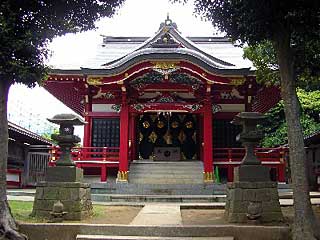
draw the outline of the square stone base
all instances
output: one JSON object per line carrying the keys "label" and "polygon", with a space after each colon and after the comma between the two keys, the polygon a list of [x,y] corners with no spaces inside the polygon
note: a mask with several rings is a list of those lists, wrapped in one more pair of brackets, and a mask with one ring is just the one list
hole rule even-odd
{"label": "square stone base", "polygon": [[235,168],[234,171],[234,181],[237,182],[265,182],[270,181],[270,171],[268,167],[260,165],[239,165],[241,166]]}
{"label": "square stone base", "polygon": [[60,200],[64,207],[63,211],[68,212],[63,216],[64,220],[81,220],[88,217],[92,214],[92,204],[91,199],[90,184],[85,183],[73,182],[42,182],[37,184],[36,193],[33,207],[32,216],[50,219],[51,217],[50,212],[52,212],[54,203]]}
{"label": "square stone base", "polygon": [[[278,193],[277,188],[277,182],[240,182],[228,183],[227,188],[227,199],[225,209],[225,217],[228,222],[233,223],[256,223],[279,222],[283,221],[283,217],[280,206]],[[256,208],[260,216],[257,220],[250,220],[247,215],[252,212],[252,208]]]}
{"label": "square stone base", "polygon": [[57,166],[53,167],[49,167],[47,170],[46,176],[45,180],[48,182],[82,182],[83,178],[83,170],[74,166]]}

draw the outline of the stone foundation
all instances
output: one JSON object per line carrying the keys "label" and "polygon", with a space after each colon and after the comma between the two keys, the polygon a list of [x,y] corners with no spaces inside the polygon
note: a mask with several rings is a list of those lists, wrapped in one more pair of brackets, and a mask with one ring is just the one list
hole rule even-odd
{"label": "stone foundation", "polygon": [[42,182],[37,184],[36,193],[33,207],[32,216],[46,218],[51,218],[50,212],[52,212],[53,204],[59,200],[61,201],[64,206],[64,211],[67,212],[63,218],[66,220],[81,220],[88,217],[88,216],[92,215],[92,206],[90,188],[90,184],[77,182]]}
{"label": "stone foundation", "polygon": [[83,178],[83,169],[75,167],[76,166],[57,166],[53,167],[49,167],[47,170],[45,181],[48,182],[81,182]]}
{"label": "stone foundation", "polygon": [[[283,220],[283,217],[280,206],[279,199],[276,182],[235,182],[227,184],[227,197],[225,211],[225,217],[228,222],[233,223],[255,223],[260,222],[264,223],[271,222],[279,222]],[[261,216],[257,221],[250,220],[247,218],[249,202],[251,206],[256,205],[261,207]]]}

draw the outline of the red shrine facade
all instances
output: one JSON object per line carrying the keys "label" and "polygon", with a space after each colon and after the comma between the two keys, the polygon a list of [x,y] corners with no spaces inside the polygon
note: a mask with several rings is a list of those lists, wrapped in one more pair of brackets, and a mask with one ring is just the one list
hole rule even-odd
{"label": "red shrine facade", "polygon": [[[97,166],[101,168],[101,180],[106,181],[106,168],[111,167],[118,168],[118,181],[128,181],[128,173],[131,161],[203,161],[204,182],[214,182],[214,168],[218,167],[221,173],[225,174],[229,182],[233,180],[233,168],[239,164],[245,152],[236,138],[240,131],[239,127],[229,123],[237,113],[244,111],[266,112],[280,100],[278,88],[262,86],[256,83],[254,72],[248,67],[240,67],[233,63],[214,56],[214,52],[226,54],[232,60],[235,48],[227,39],[219,37],[205,38],[185,38],[177,29],[177,25],[167,18],[153,37],[145,38],[104,37],[103,42],[100,46],[101,50],[93,62],[99,66],[76,69],[53,69],[44,87],[51,93],[84,118],[87,123],[84,128],[84,145],[74,156],[78,165],[83,168]],[[276,170],[276,180],[284,182],[284,169],[283,152],[279,149],[256,149],[257,155],[263,163]]]}

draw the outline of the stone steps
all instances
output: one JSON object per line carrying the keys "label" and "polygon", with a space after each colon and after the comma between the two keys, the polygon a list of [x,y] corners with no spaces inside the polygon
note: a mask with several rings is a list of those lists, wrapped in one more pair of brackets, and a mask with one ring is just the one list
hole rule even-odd
{"label": "stone steps", "polygon": [[173,185],[178,183],[179,184],[191,184],[189,185],[196,183],[200,184],[201,183],[200,180],[191,179],[179,177],[180,178],[175,178],[171,179],[171,178],[152,177],[148,178],[149,177],[142,177],[144,178],[140,178],[134,181],[135,184],[142,184],[146,183],[151,184],[165,184],[169,185],[169,184]]}
{"label": "stone steps", "polygon": [[[142,185],[134,184],[127,184],[123,185],[111,184],[104,186],[107,184],[91,184],[91,197],[93,201],[98,202],[176,202],[210,202],[225,202],[225,185],[221,184],[214,184],[211,186],[206,186],[202,184],[188,185],[171,185],[167,184],[157,185],[150,185],[146,184]],[[35,189],[7,189],[7,195],[16,199],[23,198],[31,201],[35,193]],[[288,188],[285,192],[282,185],[282,189],[278,189],[280,199],[292,199],[292,193]],[[310,195],[312,199],[320,199],[320,192],[311,192]]]}
{"label": "stone steps", "polygon": [[129,182],[135,184],[169,184],[173,185],[178,184],[199,184],[203,183],[203,174],[202,176],[203,169],[202,162],[198,161],[194,161],[168,162],[142,162],[136,161],[130,164],[129,178]]}
{"label": "stone steps", "polygon": [[193,203],[199,202],[203,203],[216,202],[225,202],[227,196],[223,195],[120,195],[114,194],[116,195],[98,194],[92,194],[91,197],[93,201],[102,202],[179,202],[195,202]]}
{"label": "stone steps", "polygon": [[[175,225],[157,226],[140,226],[113,224],[95,224],[73,223],[63,222],[65,223],[31,223],[21,222],[19,225],[19,230],[23,233],[29,236],[29,239],[74,240],[78,234],[78,240],[81,240],[79,235],[90,235],[115,236],[119,239],[119,236],[132,236],[128,240],[137,239],[144,239],[140,237],[145,237],[152,240],[150,237],[162,237],[162,239],[171,239],[175,240],[179,239],[191,239],[197,237],[203,240],[207,237],[212,239],[219,240],[223,237],[229,237],[231,236],[238,240],[246,240],[250,239],[269,240],[274,239],[281,240],[285,240],[289,239],[290,228],[285,225],[250,225],[228,224],[202,225],[187,225],[179,226]],[[92,238],[91,239],[97,240],[100,238]]]}
{"label": "stone steps", "polygon": [[77,236],[76,240],[234,240],[234,237],[163,237],[143,236],[117,236],[99,235],[77,235]]}

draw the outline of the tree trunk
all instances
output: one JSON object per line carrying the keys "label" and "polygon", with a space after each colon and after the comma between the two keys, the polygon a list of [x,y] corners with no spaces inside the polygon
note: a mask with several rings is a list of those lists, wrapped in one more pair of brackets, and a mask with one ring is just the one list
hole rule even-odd
{"label": "tree trunk", "polygon": [[27,239],[25,236],[17,232],[16,224],[12,216],[10,208],[7,201],[6,188],[6,175],[7,169],[8,147],[8,133],[7,110],[7,106],[8,92],[11,84],[5,79],[0,79],[0,239],[15,240],[22,240]]}
{"label": "tree trunk", "polygon": [[293,240],[299,240],[306,239],[310,240],[315,239],[320,239],[320,235],[319,224],[313,212],[309,194],[309,190],[307,170],[307,162],[306,153],[304,147],[303,133],[300,121],[300,111],[299,102],[296,91],[296,78],[294,68],[294,64],[292,48],[290,46],[290,32],[288,28],[280,27],[280,31],[276,33],[273,43],[277,54],[281,79],[281,93],[284,104],[285,115],[288,128],[288,135],[289,153],[293,187],[294,211],[294,221],[292,230]]}

